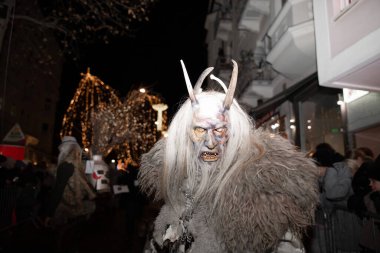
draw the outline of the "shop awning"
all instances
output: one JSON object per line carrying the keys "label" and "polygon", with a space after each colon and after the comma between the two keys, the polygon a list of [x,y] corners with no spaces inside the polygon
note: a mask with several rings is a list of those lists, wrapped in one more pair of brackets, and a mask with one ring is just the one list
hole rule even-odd
{"label": "shop awning", "polygon": [[274,110],[287,100],[291,100],[297,95],[305,90],[308,90],[313,87],[318,87],[317,72],[308,77],[273,97],[269,99],[262,104],[250,110],[249,114],[256,119],[260,118]]}

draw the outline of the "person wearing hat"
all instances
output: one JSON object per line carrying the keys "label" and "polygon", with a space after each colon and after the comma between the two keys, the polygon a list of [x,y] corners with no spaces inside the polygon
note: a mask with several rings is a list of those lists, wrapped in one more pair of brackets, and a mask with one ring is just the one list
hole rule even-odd
{"label": "person wearing hat", "polygon": [[95,210],[95,202],[93,201],[96,195],[88,183],[85,176],[81,158],[82,150],[74,136],[64,136],[61,143],[58,148],[59,150],[58,162],[55,185],[52,192],[50,200],[47,207],[45,223],[46,226],[55,225],[61,225],[66,224],[76,218],[91,215]]}

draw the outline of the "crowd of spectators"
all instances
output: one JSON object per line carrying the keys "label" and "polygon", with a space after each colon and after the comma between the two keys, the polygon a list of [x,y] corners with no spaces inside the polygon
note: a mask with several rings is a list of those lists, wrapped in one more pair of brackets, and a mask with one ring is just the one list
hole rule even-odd
{"label": "crowd of spectators", "polygon": [[45,204],[49,196],[49,192],[52,188],[54,184],[54,166],[48,168],[45,162],[34,164],[30,162],[17,160],[16,161],[10,157],[0,155],[0,203],[2,211],[0,217],[0,228],[3,228],[23,222],[29,219],[34,219],[42,215],[43,215]]}
{"label": "crowd of spectators", "polygon": [[[57,164],[48,165],[44,162],[36,164],[25,161],[15,160],[10,157],[0,155],[0,253],[11,252],[16,249],[27,249],[32,253],[34,249],[40,252],[58,253],[65,252],[79,252],[74,248],[93,238],[87,238],[92,235],[101,238],[96,246],[89,243],[83,247],[93,248],[97,250],[107,247],[115,252],[121,252],[122,248],[128,250],[122,252],[140,252],[139,249],[145,241],[145,237],[153,218],[146,210],[147,201],[139,192],[136,179],[138,168],[129,166],[122,170],[118,170],[114,164],[108,164],[111,179],[109,192],[100,192],[95,189],[84,173],[86,161],[79,158],[80,149],[74,139],[66,138],[68,142],[64,142],[59,146],[60,153]],[[106,235],[120,237],[120,239],[113,238],[109,241],[119,240],[120,245],[107,245],[102,241],[107,239]],[[19,245],[26,241],[35,245]],[[80,194],[71,194],[77,187]],[[119,192],[116,188],[120,187],[127,190]],[[96,205],[87,205],[90,200]],[[82,233],[82,241],[77,241]],[[61,216],[67,217],[66,222]],[[84,207],[78,211],[75,208]],[[104,225],[103,221],[109,223]],[[71,204],[76,207],[71,208]],[[81,203],[77,203],[78,199]]]}
{"label": "crowd of spectators", "polygon": [[[328,143],[320,143],[316,147],[312,155],[317,166],[319,174],[320,196],[320,204],[316,212],[316,223],[312,228],[311,238],[312,237],[309,251],[313,253],[321,252],[328,252],[332,250],[348,250],[355,252],[371,253],[380,251],[380,232],[379,227],[380,221],[378,218],[380,214],[380,154],[376,159],[372,150],[367,147],[359,147],[352,150],[343,155],[338,152]],[[336,249],[331,249],[332,245]]]}

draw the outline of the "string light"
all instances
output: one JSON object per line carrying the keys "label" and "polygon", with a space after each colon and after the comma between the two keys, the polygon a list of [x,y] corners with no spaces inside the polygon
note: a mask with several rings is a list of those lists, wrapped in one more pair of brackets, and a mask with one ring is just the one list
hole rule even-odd
{"label": "string light", "polygon": [[96,111],[105,109],[108,104],[115,106],[119,106],[122,104],[115,91],[109,86],[105,84],[97,77],[90,74],[90,69],[88,68],[86,74],[80,73],[84,77],[79,81],[79,86],[76,91],[63,118],[62,127],[60,134],[61,138],[66,135],[75,136],[80,134],[82,143],[84,149],[91,148],[91,144],[93,136],[91,120],[93,114]]}
{"label": "string light", "polygon": [[89,0],[70,0],[72,1],[57,0],[43,8],[46,16],[46,26],[53,27],[60,39],[65,50],[70,54],[75,54],[75,49],[79,44],[84,45],[92,44],[95,42],[101,42],[107,45],[114,37],[133,37],[140,23],[149,21],[150,11],[158,0],[109,0],[105,1]]}
{"label": "string light", "polygon": [[[89,148],[92,154],[99,154],[106,158],[112,151],[118,158],[135,166],[138,165],[142,154],[148,152],[157,140],[163,136],[167,129],[167,107],[160,96],[137,90],[131,90],[123,102],[119,99],[113,89],[106,85],[98,78],[90,74],[89,71],[85,74],[82,73],[83,77],[64,117],[61,135],[74,135],[73,130],[80,130],[84,148]],[[159,117],[160,125],[155,124]],[[156,107],[160,107],[158,111]]]}
{"label": "string light", "polygon": [[[115,121],[117,131],[116,136],[122,139],[122,142],[114,147],[118,157],[118,159],[125,158],[129,159],[133,165],[137,165],[139,162],[142,154],[148,152],[157,140],[162,137],[162,132],[157,129],[156,121],[158,116],[156,111],[153,109],[153,105],[163,103],[163,99],[156,95],[150,94],[146,91],[143,93],[137,90],[132,90],[127,96],[123,104],[123,108],[121,110],[125,112],[124,120],[119,118]],[[162,131],[167,131],[167,115],[166,111],[162,111]]]}

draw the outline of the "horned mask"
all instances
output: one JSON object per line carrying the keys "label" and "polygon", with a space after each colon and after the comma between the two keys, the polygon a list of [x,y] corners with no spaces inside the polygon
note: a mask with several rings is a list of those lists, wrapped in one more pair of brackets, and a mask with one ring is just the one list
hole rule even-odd
{"label": "horned mask", "polygon": [[[203,71],[194,87],[194,90],[192,85],[185,66],[183,61],[181,59],[181,63],[188,92],[192,103],[197,103],[196,94],[200,93],[202,84],[207,75],[211,73],[211,71],[215,68],[211,67],[210,67]],[[232,60],[233,65],[233,69],[230,82],[223,105],[226,110],[228,110],[233,102],[233,98],[236,87],[237,82],[238,70],[238,66],[236,62],[237,61]],[[218,81],[222,86],[224,85],[221,80],[212,76],[212,79],[214,79]]]}
{"label": "horned mask", "polygon": [[[201,86],[204,80],[210,73],[213,69],[212,67],[205,69],[198,79],[194,87],[192,85],[183,61],[181,59],[181,64],[182,66],[187,88],[191,102],[193,111],[192,129],[190,130],[189,135],[199,156],[199,161],[209,163],[219,161],[222,155],[229,137],[229,110],[232,104],[237,81],[238,68],[236,63],[233,59],[233,69],[229,86],[225,95],[217,92],[201,92]],[[218,81],[223,87],[223,82],[215,77],[211,78]]]}

